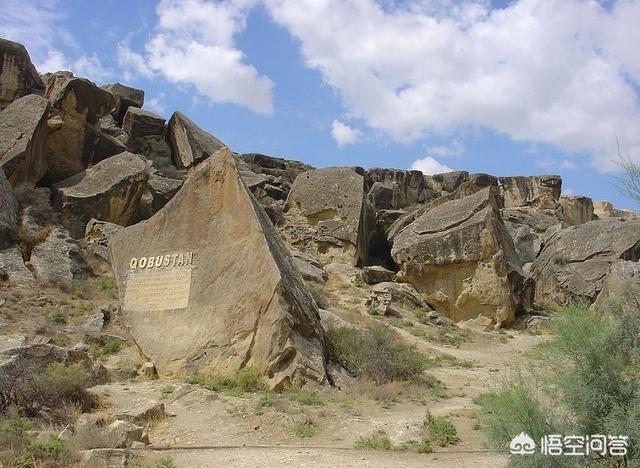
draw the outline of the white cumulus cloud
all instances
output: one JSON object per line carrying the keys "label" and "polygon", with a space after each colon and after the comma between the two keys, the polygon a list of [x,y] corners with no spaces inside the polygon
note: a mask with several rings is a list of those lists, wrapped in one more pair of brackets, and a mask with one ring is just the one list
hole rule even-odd
{"label": "white cumulus cloud", "polygon": [[432,157],[429,156],[422,159],[419,159],[413,162],[409,170],[420,170],[423,174],[428,175],[450,172],[455,170],[446,165],[441,163]]}
{"label": "white cumulus cloud", "polygon": [[218,2],[202,0],[161,0],[156,8],[158,19],[155,31],[145,46],[144,54],[130,50],[125,46],[119,47],[119,59],[131,76],[140,75],[148,77],[155,72],[174,83],[193,85],[198,92],[213,102],[226,102],[240,105],[259,113],[271,113],[273,109],[273,82],[266,76],[262,75],[251,65],[247,63],[245,55],[235,44],[235,36],[246,28],[246,15],[256,2],[249,0],[229,0]]}
{"label": "white cumulus cloud", "polygon": [[360,131],[349,126],[338,120],[333,120],[332,125],[331,134],[334,139],[339,147],[347,145],[353,144],[359,141],[362,135]]}
{"label": "white cumulus cloud", "polygon": [[620,0],[612,3],[593,0],[517,0],[500,9],[492,9],[489,1],[462,0],[457,2],[425,1],[416,2],[361,0],[264,0],[273,18],[299,40],[301,53],[309,67],[319,70],[326,82],[338,91],[350,115],[364,120],[370,128],[383,133],[400,142],[412,142],[434,134],[446,134],[471,126],[487,128],[517,140],[549,144],[568,152],[592,154],[594,163],[601,169],[612,169],[615,157],[615,134],[619,135],[634,156],[640,159],[640,100],[635,86],[640,85],[640,56],[636,53],[640,38],[640,1]]}

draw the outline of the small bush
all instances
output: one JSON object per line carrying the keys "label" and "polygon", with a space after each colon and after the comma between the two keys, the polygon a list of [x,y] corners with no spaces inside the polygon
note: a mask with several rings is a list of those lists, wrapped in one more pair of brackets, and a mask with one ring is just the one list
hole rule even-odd
{"label": "small bush", "polygon": [[160,391],[162,399],[163,398],[165,398],[170,395],[175,391],[175,387],[171,385],[165,385],[167,386],[163,386]]}
{"label": "small bush", "polygon": [[312,390],[300,390],[298,391],[289,392],[288,395],[289,399],[303,405],[320,407],[318,406],[324,406],[325,402],[321,398],[320,394],[316,391]]}
{"label": "small bush", "polygon": [[427,441],[436,443],[442,447],[455,444],[459,441],[456,428],[449,419],[448,417],[442,416],[434,416],[428,411],[424,423],[424,439]]}
{"label": "small bush", "polygon": [[41,226],[53,225],[58,223],[58,215],[49,202],[50,194],[49,189],[42,187],[36,187],[32,184],[24,183],[18,185],[15,189],[15,194],[21,210],[29,209],[29,215],[34,222]]}
{"label": "small bush", "polygon": [[303,421],[299,422],[294,425],[294,432],[298,437],[303,438],[309,438],[314,436],[317,431],[317,427],[314,421],[309,418],[305,418]]}
{"label": "small bush", "polygon": [[76,459],[76,455],[65,441],[61,441],[52,436],[47,441],[35,440],[36,432],[33,424],[30,420],[20,417],[13,417],[0,424],[0,466],[9,466],[17,468],[67,466]]}
{"label": "small bush", "polygon": [[386,434],[382,433],[380,434],[375,434],[371,436],[367,437],[360,437],[358,441],[355,444],[355,448],[366,449],[387,450],[391,450],[392,446],[392,443],[389,437]]}
{"label": "small bush", "polygon": [[244,368],[231,375],[218,377],[211,379],[207,379],[200,376],[194,376],[187,379],[186,382],[192,384],[201,386],[209,390],[217,392],[221,392],[233,395],[239,395],[243,393],[260,391],[266,389],[266,384],[262,376],[250,368]]}
{"label": "small bush", "polygon": [[100,285],[101,289],[111,298],[118,298],[118,291],[116,279],[108,277],[103,277],[105,278],[101,278]]}
{"label": "small bush", "polygon": [[410,347],[402,344],[399,336],[394,332],[383,326],[378,326],[363,332],[349,327],[332,329],[327,332],[331,358],[340,364],[352,374],[370,379],[379,384],[387,382],[403,380],[420,380],[423,372],[427,368],[424,356]]}
{"label": "small bush", "polygon": [[401,451],[406,451],[419,453],[423,454],[432,453],[433,451],[432,447],[429,441],[422,439],[418,440],[412,440],[402,443],[397,449]]}

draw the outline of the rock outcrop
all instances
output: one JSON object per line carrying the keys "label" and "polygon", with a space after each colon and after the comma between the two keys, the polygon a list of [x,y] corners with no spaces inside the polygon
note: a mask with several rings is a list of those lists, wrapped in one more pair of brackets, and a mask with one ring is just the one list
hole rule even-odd
{"label": "rock outcrop", "polygon": [[93,271],[97,274],[111,271],[111,257],[108,244],[108,235],[124,228],[119,225],[94,219],[91,219],[86,226],[84,240],[85,257]]}
{"label": "rock outcrop", "polygon": [[170,119],[167,130],[167,137],[177,168],[186,169],[193,166],[206,159],[222,148],[224,144],[212,135],[199,128],[197,125],[180,112],[175,112]]}
{"label": "rock outcrop", "polygon": [[48,180],[52,182],[63,180],[80,172],[93,161],[93,154],[100,132],[98,125],[99,119],[114,108],[115,100],[111,93],[98,87],[93,83],[85,79],[70,77],[66,74],[54,74],[49,79],[47,86],[47,95],[53,108],[48,121],[49,133],[46,142],[45,150],[48,167]]}
{"label": "rock outcrop", "polygon": [[289,243],[299,250],[308,252],[325,262],[337,259],[357,265],[367,264],[369,244],[375,225],[375,213],[364,192],[364,177],[351,168],[327,168],[302,173],[295,180],[288,198],[281,230]]}
{"label": "rock outcrop", "polygon": [[606,201],[593,201],[593,207],[594,215],[599,219],[603,219],[613,217],[615,217],[615,211],[613,206],[610,202]]}
{"label": "rock outcrop", "polygon": [[391,169],[385,169],[375,168],[367,171],[367,178],[368,196],[370,201],[377,210],[384,209],[391,209],[395,210],[422,203],[435,197],[437,192],[420,171],[406,171]]}
{"label": "rock outcrop", "polygon": [[554,175],[548,175],[544,176],[520,177],[500,177],[499,181],[505,208],[532,207],[548,210],[555,210],[558,206],[558,202],[561,192],[562,181],[560,176]]}
{"label": "rock outcrop", "polygon": [[123,85],[119,83],[112,84],[103,86],[102,88],[111,93],[115,99],[115,105],[111,113],[116,123],[122,125],[126,113],[129,107],[143,108],[144,100],[144,91],[142,90]]}
{"label": "rock outcrop", "polygon": [[125,226],[134,221],[138,204],[145,190],[149,174],[149,164],[137,155],[125,152],[105,160],[81,173],[55,185],[54,204],[68,220],[74,218],[81,222],[82,233],[73,233],[75,237],[83,234],[86,223],[93,218]]}
{"label": "rock outcrop", "polygon": [[[196,168],[173,199],[150,219],[112,234],[109,240],[113,262],[123,303],[123,314],[140,349],[154,363],[159,374],[179,376],[201,374],[208,376],[226,374],[248,366],[266,376],[272,389],[325,380],[323,333],[317,309],[290,255],[264,212],[242,182],[230,151],[223,148]],[[148,290],[144,285],[151,275],[166,277],[162,298],[155,297],[152,284]]]}
{"label": "rock outcrop", "polygon": [[25,266],[21,251],[16,247],[11,247],[0,251],[0,279],[8,282],[18,288],[32,288],[37,286],[36,280],[30,270]]}
{"label": "rock outcrop", "polygon": [[395,238],[391,255],[400,268],[399,280],[411,283],[425,296],[427,302],[437,311],[456,321],[471,319],[484,314],[498,325],[507,325],[513,321],[515,312],[523,303],[527,303],[525,284],[520,262],[511,239],[500,217],[496,189],[489,187],[469,196],[444,203],[426,212],[398,233]]}
{"label": "rock outcrop", "polygon": [[15,42],[0,38],[0,110],[4,109],[15,100],[30,94],[36,94],[43,95],[45,91],[45,86],[33,64],[27,51],[23,45]]}
{"label": "rock outcrop", "polygon": [[48,134],[47,122],[49,107],[48,100],[43,97],[35,95],[28,95],[16,100],[0,113],[0,166],[4,171],[7,178],[14,187],[24,182],[36,183],[46,174],[47,165],[44,153],[45,142]]}
{"label": "rock outcrop", "polygon": [[0,250],[13,246],[17,230],[18,214],[19,205],[11,186],[5,177],[4,172],[0,168]]}
{"label": "rock outcrop", "polygon": [[582,196],[562,196],[560,199],[560,204],[562,208],[564,223],[570,226],[579,225],[594,220],[594,208],[592,200],[590,198]]}
{"label": "rock outcrop", "polygon": [[54,227],[44,240],[33,248],[30,259],[33,270],[39,283],[47,287],[56,287],[66,292],[71,292],[73,288],[73,280],[79,277],[86,276],[87,270],[78,245],[63,228]]}
{"label": "rock outcrop", "polygon": [[640,261],[640,219],[626,220],[609,218],[594,221],[564,229],[552,235],[545,243],[541,252],[534,262],[531,273],[536,282],[535,299],[538,304],[561,303],[568,300],[577,299],[594,302],[603,286],[604,279],[609,272],[612,264],[619,260]]}

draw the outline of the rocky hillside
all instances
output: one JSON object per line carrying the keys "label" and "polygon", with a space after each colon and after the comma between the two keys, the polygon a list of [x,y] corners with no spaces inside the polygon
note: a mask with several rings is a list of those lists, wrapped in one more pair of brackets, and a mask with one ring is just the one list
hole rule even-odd
{"label": "rocky hillside", "polygon": [[[3,297],[0,301],[0,370],[31,359],[33,346],[50,362],[83,361],[95,381],[132,378],[138,373],[170,379],[223,375],[250,368],[265,376],[269,388],[279,390],[311,384],[340,386],[346,371],[330,357],[325,333],[339,320],[319,290],[336,290],[336,281],[349,273],[365,297],[357,298],[371,315],[414,320],[418,315],[430,327],[448,327],[473,320],[488,329],[513,326],[557,303],[578,298],[599,308],[630,279],[640,284],[640,218],[634,213],[617,210],[610,204],[580,196],[562,197],[560,176],[505,177],[459,172],[425,175],[418,171],[348,167],[315,169],[303,163],[259,154],[238,154],[178,111],[168,120],[143,109],[145,92],[118,83],[101,87],[67,72],[38,75],[23,45],[0,39],[0,273]],[[95,297],[106,304],[91,310],[85,324],[46,330],[28,322],[51,305],[64,306],[56,294],[73,295],[74,307],[85,304],[81,291],[88,283],[98,290]],[[112,339],[128,341],[137,369],[121,363],[100,367],[87,352],[91,346],[103,347]],[[120,327],[115,338],[100,330],[110,322]]]}

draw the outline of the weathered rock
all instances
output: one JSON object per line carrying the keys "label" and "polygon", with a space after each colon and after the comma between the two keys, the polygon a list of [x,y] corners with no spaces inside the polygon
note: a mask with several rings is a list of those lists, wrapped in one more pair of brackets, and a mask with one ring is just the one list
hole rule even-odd
{"label": "weathered rock", "polygon": [[395,273],[381,266],[367,266],[363,267],[361,273],[361,277],[364,282],[368,284],[375,284],[385,282],[391,282],[395,280]]}
{"label": "weathered rock", "polygon": [[185,169],[191,167],[208,158],[222,148],[224,144],[212,135],[199,128],[197,125],[180,112],[175,112],[170,119],[167,131],[167,140],[171,148],[175,164],[179,168]]}
{"label": "weathered rock", "polygon": [[108,114],[99,119],[99,128],[101,132],[109,135],[114,137],[121,143],[125,145],[127,144],[129,138],[126,132],[120,127],[111,114]]}
{"label": "weathered rock", "polygon": [[0,251],[13,245],[16,237],[18,218],[18,202],[13,191],[11,186],[5,177],[4,171],[0,168]]}
{"label": "weathered rock", "polygon": [[640,290],[640,262],[636,261],[618,260],[612,264],[608,274],[604,279],[603,286],[593,306],[598,310],[605,310],[612,303],[617,303],[625,306],[631,296],[637,298]]}
{"label": "weathered rock", "polygon": [[532,206],[541,209],[553,210],[557,208],[560,195],[562,183],[561,177],[556,175],[546,175],[544,176],[520,177],[500,177],[501,192],[504,202],[504,208],[514,208]]}
{"label": "weathered rock", "polygon": [[594,209],[592,201],[590,198],[582,196],[562,196],[560,199],[560,203],[563,212],[564,222],[568,225],[579,225],[594,220]]}
{"label": "weathered rock", "polygon": [[73,288],[73,279],[86,275],[87,271],[78,245],[63,228],[55,227],[50,231],[45,240],[34,247],[31,253],[30,261],[36,277],[41,284],[48,287],[57,287],[69,293]]}
{"label": "weathered rock", "polygon": [[85,257],[95,274],[105,273],[111,271],[111,258],[108,245],[108,235],[117,230],[124,229],[119,225],[102,221],[91,219],[87,224],[85,231],[84,243],[85,253]]}
{"label": "weathered rock", "polygon": [[[141,367],[139,372],[141,376],[142,376],[147,379],[157,379],[158,377],[157,372],[153,363],[154,362],[145,362]],[[164,406],[162,403],[162,412],[164,415]]]}
{"label": "weathered rock", "polygon": [[289,243],[300,250],[310,253],[319,258],[325,263],[337,259],[359,265],[367,264],[369,243],[375,227],[375,216],[373,208],[366,198],[364,191],[364,178],[351,168],[326,168],[303,173],[296,178],[288,198],[282,232]]}
{"label": "weathered rock", "polygon": [[379,230],[383,232],[387,232],[392,225],[400,218],[408,214],[408,212],[404,210],[378,210],[376,217],[376,224]]}
{"label": "weathered rock", "polygon": [[45,90],[45,86],[33,64],[27,51],[23,45],[15,42],[0,38],[0,110],[4,109],[14,101],[26,95],[33,94],[43,95]]}
{"label": "weathered rock", "polygon": [[431,310],[430,306],[421,298],[420,293],[410,284],[406,283],[385,282],[376,284],[372,287],[370,297],[365,304],[376,310],[383,315],[398,315],[392,311],[390,314],[389,309],[394,310],[403,309],[409,311],[413,311],[418,309],[427,310]]}
{"label": "weathered rock", "polygon": [[506,208],[501,210],[501,214],[505,225],[514,242],[517,253],[523,263],[526,264],[534,261],[537,256],[544,241],[547,237],[562,228],[561,217],[560,213],[555,210],[544,210],[527,207],[521,207],[519,208]]}
{"label": "weathered rock", "polygon": [[[126,421],[142,426],[150,422],[160,420],[168,416],[166,412],[164,403],[160,403],[152,400],[138,400],[133,407],[127,408],[127,412],[116,415],[118,419]],[[145,364],[147,368],[151,368],[155,374],[155,369],[153,363],[147,362]]]}
{"label": "weathered rock", "polygon": [[0,113],[0,166],[13,186],[25,182],[36,183],[44,176],[47,170],[47,165],[44,153],[45,142],[48,134],[47,118],[49,107],[48,100],[43,97],[35,95],[28,95],[16,100]]}
{"label": "weathered rock", "polygon": [[123,123],[122,128],[129,136],[129,144],[136,139],[148,136],[162,136],[165,132],[165,119],[158,115],[148,111],[134,107],[129,107],[126,112]]}
{"label": "weathered rock", "polygon": [[387,210],[393,208],[394,204],[394,192],[393,188],[386,186],[380,182],[375,182],[372,186],[367,195],[369,200],[376,210],[379,209],[385,209]]}
{"label": "weathered rock", "polygon": [[615,211],[613,206],[610,202],[606,201],[594,201],[593,204],[594,214],[598,219],[602,219],[606,218],[615,217]]}
{"label": "weathered rock", "polygon": [[424,202],[435,197],[437,193],[420,171],[406,171],[391,169],[383,169],[375,168],[367,171],[368,195],[370,201],[377,210],[384,209],[398,209]]}
{"label": "weathered rock", "polygon": [[129,107],[141,108],[144,103],[144,92],[145,91],[123,85],[119,83],[112,84],[103,86],[102,88],[110,92],[115,98],[115,106],[111,112],[111,114],[118,124],[122,125],[124,117]]}
{"label": "weathered rock", "polygon": [[640,217],[640,213],[631,210],[625,209],[614,209],[614,213],[616,217],[623,218],[636,218]]}
{"label": "weathered rock", "polygon": [[323,309],[319,309],[321,323],[324,329],[328,331],[328,330],[340,328],[357,328],[356,326],[349,322],[341,318],[334,313],[330,311]]}
{"label": "weathered rock", "polygon": [[295,264],[304,279],[310,281],[314,281],[320,283],[324,283],[328,280],[328,275],[319,261],[310,255],[296,250],[290,250]]}
{"label": "weathered rock", "polygon": [[116,420],[104,429],[109,438],[113,441],[113,448],[121,448],[130,447],[132,443],[136,441],[141,442],[143,439],[143,434],[144,428],[128,421]]}
{"label": "weathered rock", "polygon": [[38,286],[33,275],[29,269],[25,266],[21,252],[16,246],[0,251],[0,278],[4,281],[8,281],[20,288],[32,288]]}
{"label": "weathered rock", "polygon": [[412,283],[421,293],[426,294],[426,301],[439,312],[456,321],[469,319],[482,315],[492,318],[497,324],[508,324],[513,321],[515,312],[523,301],[524,279],[519,258],[500,216],[495,188],[489,187],[467,197],[442,204],[423,214],[396,236],[392,251],[392,256],[400,268],[398,279]]}
{"label": "weathered rock", "polygon": [[95,146],[92,161],[94,165],[110,157],[126,151],[126,144],[125,144],[115,137],[107,133],[99,132],[97,142]]}
{"label": "weathered rock", "polygon": [[23,335],[0,335],[0,353],[6,350],[21,347],[27,345],[27,337]]}
{"label": "weathered rock", "polygon": [[545,243],[540,254],[533,264],[531,272],[536,281],[535,299],[537,303],[562,302],[573,299],[580,299],[593,303],[602,288],[604,279],[609,272],[611,265],[619,260],[640,261],[640,219],[624,220],[616,218],[608,218],[566,228],[552,235]]}
{"label": "weathered rock", "polygon": [[112,317],[116,314],[119,309],[119,303],[115,302],[107,303],[102,305],[92,312],[92,314],[84,325],[84,328],[91,333],[99,333],[110,321]]}
{"label": "weathered rock", "polygon": [[151,206],[154,214],[167,204],[170,199],[176,194],[183,184],[182,180],[165,177],[155,172],[150,175],[148,182],[148,189],[152,197],[152,201]]}
{"label": "weathered rock", "polygon": [[463,183],[469,180],[469,173],[465,171],[454,171],[452,172],[437,174],[425,177],[428,182],[435,190],[441,194],[452,193]]}
{"label": "weathered rock", "polygon": [[[133,336],[145,355],[153,361],[159,374],[183,376],[188,374],[221,375],[247,367],[264,374],[273,388],[302,384],[308,381],[323,382],[326,377],[324,367],[323,334],[316,307],[290,255],[263,211],[241,181],[231,153],[225,147],[213,157],[199,165],[173,199],[153,217],[110,236],[110,247],[121,294],[124,300],[123,313]],[[187,305],[168,311],[162,302],[154,306],[138,305],[126,294],[127,282],[154,273],[154,267],[145,268],[146,258],[168,254],[166,272],[170,275],[184,274],[191,276],[187,288]],[[130,270],[131,259],[140,259],[136,266],[145,269]],[[181,258],[191,258],[191,264],[181,266]]]}
{"label": "weathered rock", "polygon": [[[74,217],[81,221],[83,230],[87,222],[93,218],[125,226],[132,222],[136,213],[137,206],[145,190],[149,176],[149,164],[137,155],[128,152],[124,152],[103,161],[77,175],[63,181],[55,185],[54,205],[68,218]],[[71,233],[75,235],[82,235],[82,233]]]}
{"label": "weathered rock", "polygon": [[80,450],[81,466],[88,468],[124,468],[130,465],[130,450],[102,448],[100,449]]}
{"label": "weathered rock", "polygon": [[52,182],[56,182],[72,176],[80,172],[87,166],[92,163],[95,146],[99,138],[98,126],[99,119],[112,109],[115,101],[112,95],[108,92],[99,88],[89,80],[71,77],[61,74],[54,74],[49,80],[47,88],[47,95],[53,107],[48,120],[49,134],[46,141],[45,150],[48,168],[47,179]]}

